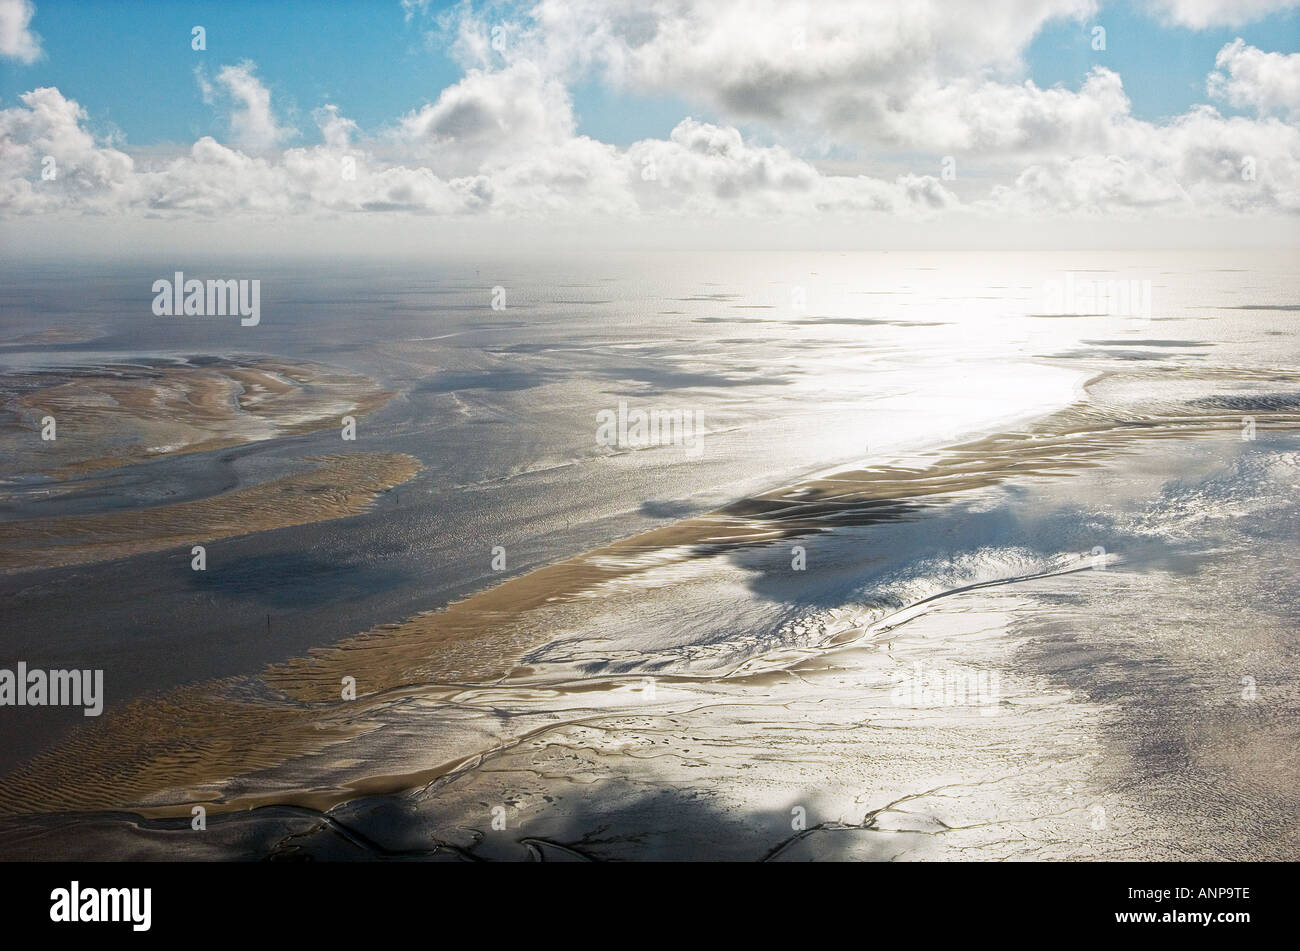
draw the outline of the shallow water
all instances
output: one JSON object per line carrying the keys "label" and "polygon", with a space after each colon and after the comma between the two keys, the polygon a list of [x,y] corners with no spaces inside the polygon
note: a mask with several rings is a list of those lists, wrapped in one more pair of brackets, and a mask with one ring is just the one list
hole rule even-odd
{"label": "shallow water", "polygon": [[[528,841],[573,842],[604,822],[646,832],[667,855],[691,849],[690,824],[654,826],[684,785],[718,801],[749,832],[734,838],[737,858],[861,849],[876,856],[881,815],[863,816],[927,772],[953,771],[961,811],[989,818],[980,785],[1012,775],[1001,742],[1090,794],[1081,827],[1054,839],[1060,854],[1116,854],[1135,840],[1091,836],[1095,805],[1200,856],[1222,840],[1288,855],[1295,832],[1258,830],[1286,793],[1295,754],[1276,766],[1295,701],[1296,363],[1294,275],[1281,256],[1098,254],[646,257],[508,267],[480,262],[373,272],[287,268],[265,271],[260,327],[159,324],[148,312],[148,275],[5,283],[5,336],[13,340],[55,323],[98,336],[53,348],[22,344],[0,350],[11,370],[137,356],[264,354],[329,364],[371,376],[397,397],[361,424],[357,450],[410,453],[426,469],[364,516],[222,541],[220,569],[197,579],[177,552],[2,578],[12,658],[43,666],[105,667],[112,712],[133,697],[219,676],[245,675],[377,625],[392,624],[498,581],[490,550],[505,547],[508,576],[592,551],[509,594],[486,593],[448,621],[435,614],[249,682],[180,693],[165,708],[194,725],[195,755],[147,751],[160,714],[148,704],[96,727],[143,742],[134,762],[115,761],[120,743],[72,738],[82,772],[75,782],[57,755],[10,779],[7,805],[27,812],[34,798],[74,806],[298,803],[318,810],[363,794],[430,786],[405,805],[347,805],[370,837],[425,827],[483,828],[474,803],[500,801],[538,827],[500,840],[439,834],[412,853],[530,855]],[[793,730],[815,748],[882,711],[903,727],[928,717],[889,698],[915,662],[999,670],[1013,713],[979,719],[960,742],[967,706],[939,706],[931,725],[886,755],[860,737],[838,752],[835,787],[781,737]],[[1107,274],[1153,282],[1151,318],[1044,315],[1046,281]],[[595,443],[596,413],[619,405],[698,412],[709,429],[700,444],[616,450]],[[1256,776],[1225,831],[1180,839],[1159,822],[1186,782],[1232,798],[1224,777]],[[294,459],[339,448],[335,431],[223,452],[219,466],[238,484],[282,472]],[[216,460],[201,455],[152,463],[150,479],[127,470],[93,492],[156,504],[158,487],[212,477]],[[241,696],[240,723],[268,723],[245,777],[201,751],[221,746],[220,710]],[[9,766],[48,744],[73,718],[6,710]],[[695,771],[684,748],[651,770],[636,751],[661,734],[670,746],[705,728],[696,712],[728,707]],[[772,803],[786,816],[804,788],[833,825],[783,845]],[[12,472],[10,519],[57,513],[76,493],[38,501],[30,473]],[[256,683],[312,703],[306,718],[334,744],[306,758],[303,732]],[[891,614],[939,595],[911,624],[916,643],[876,649]],[[1141,740],[1173,711],[1188,727],[1181,769],[1168,765],[1179,743]],[[530,777],[526,783],[455,766],[488,749]],[[358,706],[326,703],[324,691],[346,670],[364,671]],[[1027,786],[1012,796],[1035,828],[1061,811]],[[282,849],[285,818],[262,815],[257,847]],[[601,546],[720,508],[720,514],[611,550]],[[574,789],[623,784],[616,815]],[[1127,761],[1153,790],[1121,796],[1117,777]],[[138,783],[85,785],[96,769],[144,773]],[[935,848],[929,827],[904,833],[920,858]],[[1240,609],[1236,635],[1225,639],[1227,591]],[[196,848],[247,850],[246,832]],[[1256,706],[1238,704],[1244,675],[1257,679]],[[575,742],[573,731],[597,717],[601,735]],[[538,806],[563,791],[575,804],[560,812]],[[734,779],[744,763],[765,763],[752,782]],[[489,307],[493,285],[507,287],[506,310]],[[490,689],[455,684],[510,673]],[[548,740],[515,745],[545,723]]]}

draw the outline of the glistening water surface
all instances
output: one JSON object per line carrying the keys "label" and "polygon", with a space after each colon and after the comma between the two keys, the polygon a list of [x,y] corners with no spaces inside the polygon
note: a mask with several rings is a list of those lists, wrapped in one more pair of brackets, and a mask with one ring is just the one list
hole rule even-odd
{"label": "glistening water surface", "polygon": [[[351,515],[211,541],[206,572],[192,571],[188,545],[73,567],[16,570],[2,577],[10,656],[36,666],[105,669],[109,713],[85,729],[78,711],[8,710],[3,805],[11,813],[122,808],[185,816],[194,800],[226,814],[194,851],[333,850],[340,814],[371,845],[430,857],[572,846],[597,828],[622,829],[596,855],[675,854],[704,838],[745,856],[941,854],[953,841],[986,854],[1117,854],[1164,845],[1207,857],[1224,843],[1294,856],[1294,827],[1271,818],[1294,798],[1297,283],[1280,255],[1099,252],[1095,254],[650,255],[535,263],[213,266],[211,275],[262,279],[262,319],[153,317],[149,286],[172,267],[88,270],[73,281],[14,274],[4,285],[6,387],[20,395],[74,369],[272,360],[367,377],[392,397],[358,418],[355,442],[329,427],[55,479],[30,470],[32,422],[14,412],[2,437],[7,521],[151,508],[302,473],[305,459],[346,452],[411,456],[423,469]],[[703,421],[700,438],[601,444],[598,420],[621,407]],[[1053,309],[1063,289],[1103,280],[1150,282],[1150,310],[1107,315],[1096,305]],[[133,821],[13,819],[11,842],[89,830],[116,843],[151,839]],[[1226,805],[1192,838],[1170,832],[1188,788]],[[943,680],[988,686],[998,671],[994,702],[926,704],[927,690]],[[896,792],[926,805],[924,819],[888,820]],[[504,804],[515,833],[494,837],[486,802]],[[820,817],[805,836],[790,825],[793,808]],[[356,676],[358,700],[337,697],[341,677]],[[312,812],[242,811],[283,802]],[[1177,829],[1195,829],[1200,812],[1184,809]],[[699,822],[671,820],[692,800]]]}

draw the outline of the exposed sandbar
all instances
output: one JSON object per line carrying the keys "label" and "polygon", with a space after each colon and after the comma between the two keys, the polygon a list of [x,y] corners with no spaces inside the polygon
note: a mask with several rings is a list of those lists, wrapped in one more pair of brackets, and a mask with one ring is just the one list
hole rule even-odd
{"label": "exposed sandbar", "polygon": [[[852,525],[918,516],[930,502],[1011,479],[1065,477],[1149,446],[1150,442],[1239,429],[1242,411],[1254,413],[1260,427],[1297,428],[1300,412],[1248,401],[1240,407],[1172,403],[1144,416],[1083,402],[1019,431],[992,436],[930,454],[911,464],[867,468],[810,479],[538,569],[447,607],[368,631],[297,660],[267,668],[261,677],[203,685],[144,700],[79,731],[59,751],[49,751],[0,782],[0,813],[127,808],[147,814],[183,814],[188,802],[200,800],[228,809],[279,801],[325,808],[365,792],[392,792],[418,785],[456,767],[456,760],[407,768],[403,761],[362,762],[346,756],[347,766],[319,754],[379,727],[397,704],[454,697],[457,683],[527,678],[519,658],[556,635],[554,607],[609,591],[615,583],[671,562]],[[357,700],[340,699],[342,677],[356,678]],[[298,779],[291,788],[278,766],[293,761]]]}
{"label": "exposed sandbar", "polygon": [[[0,456],[10,461],[9,470],[31,476],[42,475],[57,479],[184,453],[207,451],[338,426],[342,416],[368,413],[392,397],[368,377],[311,363],[290,363],[266,358],[194,360],[185,362],[153,362],[53,369],[10,374],[0,380]],[[54,419],[56,439],[41,439],[45,419]]]}
{"label": "exposed sandbar", "polygon": [[131,510],[0,523],[0,572],[40,569],[95,562],[213,541],[218,539],[359,514],[367,510],[378,494],[411,478],[422,467],[408,455],[368,453],[308,457],[314,467],[275,480],[194,501]]}

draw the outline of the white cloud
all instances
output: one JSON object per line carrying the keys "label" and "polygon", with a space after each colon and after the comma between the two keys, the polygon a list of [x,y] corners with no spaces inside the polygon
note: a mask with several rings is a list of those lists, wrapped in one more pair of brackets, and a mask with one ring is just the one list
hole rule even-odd
{"label": "white cloud", "polygon": [[[433,165],[470,167],[464,156],[449,156],[450,144],[436,137],[433,162],[397,160],[383,152],[390,142],[384,137],[353,142],[355,125],[331,106],[318,111],[324,144],[253,156],[204,136],[185,154],[143,168],[127,154],[97,141],[84,127],[86,116],[80,106],[49,87],[24,94],[21,106],[0,111],[0,206],[8,215],[68,211],[115,215],[207,216],[236,213],[297,216],[379,213],[551,218],[610,217],[628,221],[655,218],[798,218],[879,213],[902,218],[922,218],[968,207],[998,217],[1129,216],[1155,211],[1184,216],[1248,213],[1300,213],[1300,130],[1275,118],[1225,117],[1205,105],[1161,127],[1118,113],[1111,137],[1113,151],[1048,155],[1013,173],[1011,181],[961,201],[945,181],[910,173],[888,179],[826,174],[782,147],[750,144],[735,128],[685,119],[664,139],[645,139],[622,149],[578,135],[526,140],[527,146],[481,153],[479,137],[469,136],[468,149],[483,160],[469,171],[449,173]],[[41,179],[41,161],[54,156],[60,173],[53,182]]]}
{"label": "white cloud", "polygon": [[634,170],[639,205],[648,211],[672,211],[691,214],[794,215],[812,216],[822,212],[884,212],[915,217],[958,204],[955,197],[933,177],[905,176],[892,183],[864,176],[827,176],[781,147],[758,147],[746,144],[738,130],[687,119],[675,126],[667,140],[646,140],[633,144],[627,153]]}
{"label": "white cloud", "polygon": [[1201,106],[1163,127],[1131,120],[1123,130],[1130,146],[1121,154],[1056,157],[1028,166],[1010,186],[996,186],[983,206],[990,211],[1014,216],[1077,215],[1129,219],[1157,211],[1177,217],[1212,217],[1244,213],[1300,213],[1300,131],[1275,119],[1255,120],[1242,117],[1224,117],[1208,106]]}
{"label": "white cloud", "polygon": [[[272,110],[270,92],[255,74],[256,67],[253,63],[246,61],[237,65],[224,65],[215,79],[234,104],[230,114],[230,125],[234,140],[241,148],[254,152],[267,152],[297,134],[297,130],[279,124]],[[195,71],[205,102],[215,102],[218,91],[206,79],[201,70]]]}
{"label": "white cloud", "polygon": [[1219,26],[1239,26],[1256,21],[1270,14],[1300,6],[1300,0],[1147,0],[1147,6],[1166,22],[1199,30]]}
{"label": "white cloud", "polygon": [[357,125],[354,121],[340,115],[337,106],[328,103],[313,113],[326,145],[334,149],[346,149],[357,132]]}
{"label": "white cloud", "polygon": [[39,38],[30,30],[30,23],[35,13],[35,6],[28,0],[0,0],[0,57],[15,59],[23,63],[34,63],[42,54]]}
{"label": "white cloud", "polygon": [[[412,215],[537,221],[558,226],[581,219],[689,224],[710,219],[820,223],[825,217],[925,219],[969,212],[1001,221],[1075,216],[1113,218],[1300,214],[1300,131],[1278,117],[1296,115],[1296,57],[1261,52],[1238,41],[1222,48],[1208,83],[1213,95],[1257,115],[1226,117],[1207,105],[1160,124],[1136,119],[1118,73],[1096,66],[1078,90],[1041,87],[1015,77],[1022,48],[1045,19],[1092,9],[1074,0],[990,1],[987,17],[923,2],[890,20],[875,6],[832,3],[797,9],[807,32],[791,59],[789,7],[718,0],[716,14],[685,0],[646,11],[623,0],[587,7],[590,23],[545,0],[530,24],[512,24],[504,52],[491,45],[482,16],[460,9],[455,20],[459,54],[475,65],[433,100],[368,136],[332,104],[315,110],[321,145],[284,149],[289,136],[251,62],[222,68],[212,82],[197,74],[206,98],[232,101],[230,143],[204,136],[184,153],[151,162],[91,136],[84,111],[56,89],[35,89],[0,115],[0,214],[31,215],[60,211],[138,217]],[[644,90],[698,82],[700,94],[730,112],[764,117],[764,127],[817,126],[833,141],[875,142],[914,150],[869,175],[832,174],[762,134],[744,134],[729,121],[681,120],[668,135],[618,147],[578,134],[570,84],[590,70]],[[964,177],[950,182],[927,174],[945,153],[958,156]],[[61,176],[53,182],[39,176],[43,155],[55,156]],[[742,30],[763,14],[778,28]]]}
{"label": "white cloud", "polygon": [[[0,111],[0,136],[11,143],[0,164],[0,208],[12,215],[69,210],[121,215],[210,216],[243,213],[258,215],[327,215],[362,212],[549,218],[615,217],[625,221],[655,216],[813,216],[825,211],[879,211],[914,217],[955,205],[956,199],[934,179],[907,175],[892,183],[861,176],[827,176],[782,148],[748,145],[737,130],[685,119],[666,140],[643,140],[624,150],[571,132],[565,109],[537,112],[537,104],[476,95],[486,89],[514,89],[519,77],[469,77],[474,96],[461,89],[398,127],[432,149],[431,162],[396,161],[377,152],[389,146],[389,136],[353,143],[355,125],[331,106],[317,112],[325,142],[318,146],[251,155],[204,136],[186,154],[140,169],[127,154],[98,143],[83,127],[85,111],[52,88],[25,94],[22,106]],[[514,139],[497,125],[501,117],[520,117],[529,130],[547,129],[549,135]],[[41,181],[40,158],[54,153],[68,181]],[[484,136],[494,141],[499,133],[514,145],[484,150]],[[472,157],[480,163],[465,173],[448,173],[432,166],[470,168]],[[467,119],[459,107],[473,102]]]}
{"label": "white cloud", "polygon": [[882,101],[872,93],[859,100],[855,120],[876,139],[887,144],[944,153],[1034,153],[1050,150],[1078,151],[1108,148],[1114,137],[1116,124],[1130,109],[1119,75],[1102,67],[1095,67],[1078,92],[1060,88],[1042,89],[1030,81],[1018,84],[957,80],[944,84],[928,82],[920,84],[904,98]]}
{"label": "white cloud", "polygon": [[1239,38],[1221,49],[1216,58],[1216,71],[1210,74],[1206,85],[1210,95],[1240,109],[1251,109],[1260,115],[1275,113],[1285,114],[1294,119],[1300,115],[1300,54],[1283,54],[1263,51],[1247,45]]}
{"label": "white cloud", "polygon": [[[668,93],[693,101],[733,122],[756,122],[847,143],[945,149],[1075,138],[1074,130],[1054,128],[1078,118],[1068,100],[1089,95],[1000,83],[1023,75],[1022,52],[1047,21],[1083,17],[1097,10],[1094,0],[991,0],[978,4],[955,4],[938,0],[816,0],[686,0],[650,5],[638,0],[539,0],[526,24],[503,21],[499,10],[458,6],[449,28],[455,32],[453,49],[466,64],[482,68],[529,60],[548,74],[572,77],[593,74],[622,89],[655,94]],[[492,29],[498,28],[499,50],[491,42]],[[1078,109],[1088,113],[1094,104],[1084,101]],[[1052,110],[1064,104],[1059,120]]]}
{"label": "white cloud", "polygon": [[[117,207],[130,200],[128,195],[134,163],[130,156],[113,148],[96,144],[93,136],[82,127],[87,113],[75,102],[64,98],[57,89],[46,87],[24,93],[20,98],[23,105],[0,111],[0,201],[0,205],[23,214],[67,206],[94,213]],[[42,177],[47,166],[54,177]]]}
{"label": "white cloud", "polygon": [[497,71],[471,69],[461,81],[443,90],[435,102],[403,116],[393,134],[394,141],[440,169],[453,174],[462,174],[488,163],[498,163],[541,148],[553,147],[572,138],[576,124],[568,91],[560,81],[544,75],[535,64],[525,61]]}

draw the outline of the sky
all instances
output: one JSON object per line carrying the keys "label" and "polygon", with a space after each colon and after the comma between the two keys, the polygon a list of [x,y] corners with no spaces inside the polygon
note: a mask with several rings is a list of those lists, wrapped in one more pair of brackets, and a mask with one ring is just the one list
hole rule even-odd
{"label": "sky", "polygon": [[0,238],[8,248],[49,250],[104,241],[278,243],[399,250],[412,242],[579,243],[830,246],[1295,245],[1300,234],[1300,0],[878,0],[532,0],[528,2],[309,0],[132,3],[125,0],[0,0]]}

